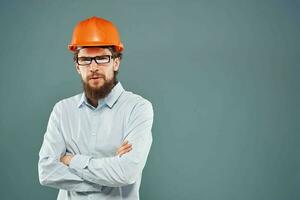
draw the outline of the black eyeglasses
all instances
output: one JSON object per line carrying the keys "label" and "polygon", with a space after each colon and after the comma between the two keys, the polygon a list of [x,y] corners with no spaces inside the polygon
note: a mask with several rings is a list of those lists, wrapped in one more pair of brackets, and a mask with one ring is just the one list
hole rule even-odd
{"label": "black eyeglasses", "polygon": [[88,57],[77,57],[77,59],[76,60],[78,65],[90,65],[92,62],[93,59],[97,64],[106,64],[110,62],[113,57],[112,55],[100,55],[102,56]]}

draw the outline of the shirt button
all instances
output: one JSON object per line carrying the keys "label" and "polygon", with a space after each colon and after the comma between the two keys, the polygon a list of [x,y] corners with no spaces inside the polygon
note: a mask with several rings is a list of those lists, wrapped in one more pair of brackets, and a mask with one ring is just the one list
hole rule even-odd
{"label": "shirt button", "polygon": [[92,132],[92,136],[95,136],[97,134],[94,132]]}

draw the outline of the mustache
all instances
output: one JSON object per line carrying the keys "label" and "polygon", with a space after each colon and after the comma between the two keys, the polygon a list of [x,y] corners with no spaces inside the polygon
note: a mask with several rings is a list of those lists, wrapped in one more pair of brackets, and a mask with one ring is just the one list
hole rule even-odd
{"label": "mustache", "polygon": [[104,78],[105,80],[105,75],[97,73],[95,73],[91,75],[86,78],[90,79],[98,77],[96,78],[100,77],[98,78]]}

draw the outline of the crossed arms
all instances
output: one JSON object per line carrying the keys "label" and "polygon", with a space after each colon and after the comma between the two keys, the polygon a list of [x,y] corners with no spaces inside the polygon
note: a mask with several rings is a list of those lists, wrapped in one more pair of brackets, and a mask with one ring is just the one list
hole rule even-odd
{"label": "crossed arms", "polygon": [[147,157],[152,143],[152,136],[151,131],[153,120],[153,112],[151,102],[145,101],[135,106],[130,115],[126,139],[133,147],[125,142],[117,151],[115,156],[102,158],[95,158],[90,155],[83,155],[79,154],[73,155],[66,155],[66,144],[60,128],[61,106],[59,103],[55,105],[51,114],[49,120],[43,143],[39,155],[39,160],[38,167],[40,184],[64,190],[83,192],[101,192],[102,186],[117,187],[133,184],[141,174],[146,162]]}
{"label": "crossed arms", "polygon": [[[132,150],[132,146],[127,140],[125,141],[124,141],[122,145],[117,149],[116,154],[117,155],[121,157],[123,155],[127,153]],[[67,166],[69,166],[71,161],[74,156],[75,155],[69,154],[65,154],[67,155],[63,155],[60,159],[60,163],[61,162]]]}

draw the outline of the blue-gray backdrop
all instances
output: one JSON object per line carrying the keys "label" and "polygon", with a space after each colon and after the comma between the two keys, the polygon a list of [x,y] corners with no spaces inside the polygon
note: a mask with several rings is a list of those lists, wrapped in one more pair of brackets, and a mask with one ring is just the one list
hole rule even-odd
{"label": "blue-gray backdrop", "polygon": [[125,48],[119,79],[126,89],[142,95],[153,103],[155,114],[153,130],[154,143],[144,173],[140,192],[142,200],[186,199],[221,200],[300,200],[299,148],[300,134],[299,120],[300,52],[300,2],[295,0],[206,0],[158,1],[120,0],[102,1],[90,0],[40,1],[2,0],[0,8],[0,81],[1,95],[0,112],[0,199],[56,199],[57,190],[40,186],[38,180],[37,167],[38,153],[51,109],[57,101],[81,92],[81,84],[73,66],[71,53],[66,49],[76,22],[94,15],[106,18],[118,25]]}

